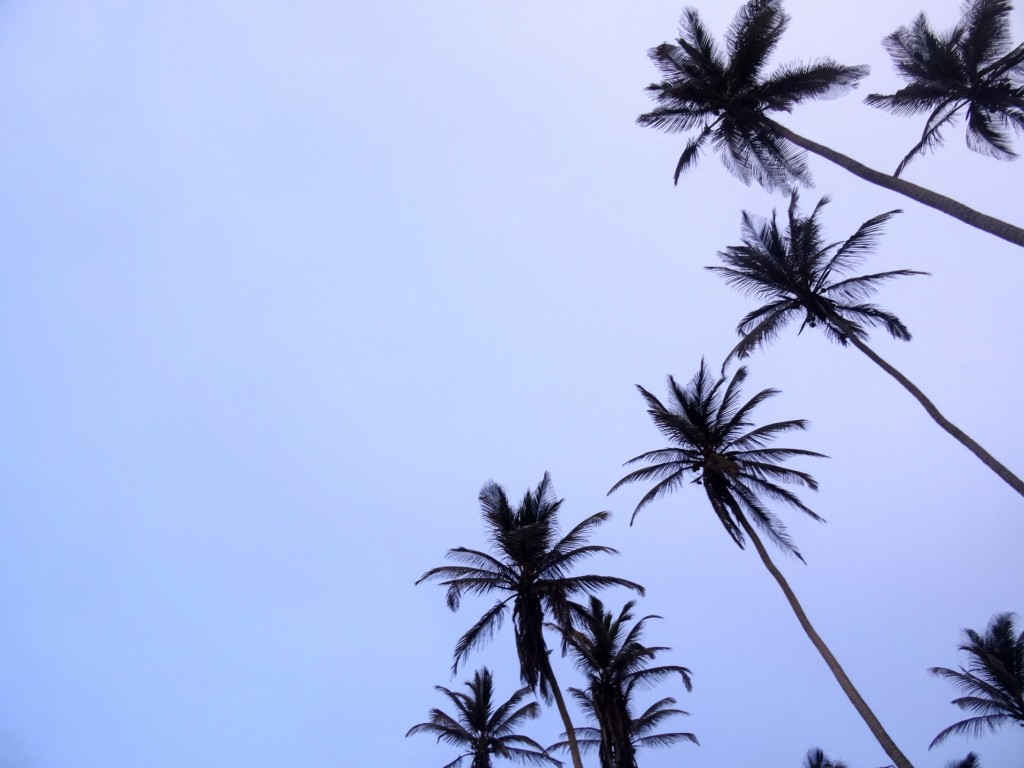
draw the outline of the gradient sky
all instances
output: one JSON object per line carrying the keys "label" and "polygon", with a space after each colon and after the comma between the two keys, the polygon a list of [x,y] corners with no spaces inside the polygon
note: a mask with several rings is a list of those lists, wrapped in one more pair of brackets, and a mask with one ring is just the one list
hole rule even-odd
{"label": "gradient sky", "polygon": [[[484,546],[476,493],[491,478],[517,497],[551,471],[566,527],[602,508],[615,514],[594,539],[622,551],[591,566],[647,585],[639,612],[661,614],[646,639],[674,649],[663,658],[694,670],[692,695],[666,684],[656,695],[677,695],[701,744],[642,756],[643,768],[797,767],[810,746],[862,768],[889,763],[810,645],[755,553],[735,548],[695,489],[648,508],[628,527],[640,486],[605,497],[627,458],[662,444],[633,385],[661,394],[667,373],[688,381],[703,355],[716,363],[734,344],[734,324],[752,305],[701,268],[738,239],[741,210],[764,216],[787,201],[739,183],[710,155],[675,188],[670,176],[685,139],[635,127],[655,73],[645,50],[676,35],[677,3],[499,2],[24,2],[0,4],[0,222],[7,246],[0,289],[0,767],[35,768],[443,766],[452,750],[404,732],[442,702],[433,685],[455,687],[486,663],[505,697],[518,686],[509,626],[450,679],[452,644],[490,603],[470,600],[453,616],[437,586],[412,586],[451,546]],[[760,409],[759,419],[809,418],[811,429],[786,441],[833,457],[803,464],[822,484],[810,504],[829,521],[823,526],[781,510],[808,562],[778,559],[819,630],[916,768],[939,767],[975,748],[988,768],[1020,767],[1024,742],[1017,731],[926,749],[934,734],[958,718],[951,686],[926,674],[928,666],[956,666],[960,628],[982,629],[996,611],[1024,611],[1024,503],[934,424],[904,391],[855,351],[794,330],[750,360],[749,394],[769,385],[783,392]],[[915,333],[910,345],[873,336],[877,350],[917,382],[955,422],[1020,473],[1024,258],[1019,249],[810,159],[817,185],[802,198],[833,197],[823,219],[834,240],[875,214],[901,206],[869,267],[932,272],[890,285],[879,296]],[[922,126],[866,108],[859,98],[899,87],[879,40],[922,9],[922,0],[832,4],[788,0],[793,21],[776,61],[832,56],[873,70],[857,94],[800,109],[785,124],[881,169],[893,169]],[[907,177],[1021,225],[1021,163],[1000,163],[965,150],[962,128],[949,132],[945,148],[912,164]],[[548,744],[562,729],[551,709],[528,732]],[[940,29],[956,20],[958,2],[945,0],[926,9]],[[737,3],[700,7],[720,36]],[[558,660],[564,686],[576,683],[570,663]],[[1024,13],[1013,11],[1014,38],[1024,35]]]}

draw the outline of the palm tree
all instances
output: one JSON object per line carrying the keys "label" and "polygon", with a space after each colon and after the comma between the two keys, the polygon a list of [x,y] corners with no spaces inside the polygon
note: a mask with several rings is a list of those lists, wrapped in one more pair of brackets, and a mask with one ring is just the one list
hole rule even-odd
{"label": "palm tree", "polygon": [[658,107],[638,117],[638,124],[673,132],[700,131],[686,146],[676,166],[675,178],[694,164],[707,143],[720,152],[726,167],[745,182],[756,181],[768,189],[791,190],[795,185],[811,183],[801,150],[815,153],[865,180],[911,198],[984,231],[1024,247],[1024,229],[976,211],[952,199],[899,178],[869,168],[851,158],[797,134],[772,119],[771,113],[790,112],[799,102],[835,97],[853,88],[868,72],[866,66],[845,66],[825,57],[811,64],[786,64],[765,77],[762,71],[790,21],[779,0],[749,0],[738,11],[725,37],[724,53],[694,9],[685,9],[681,22],[681,33],[675,44],[665,43],[650,50],[648,54],[666,79],[647,87]]}
{"label": "palm tree", "polygon": [[[676,665],[648,666],[665,647],[646,647],[640,642],[645,622],[657,616],[645,616],[632,625],[634,602],[628,601],[616,617],[606,611],[602,602],[592,595],[588,607],[572,605],[572,624],[561,629],[564,648],[570,651],[586,681],[586,689],[569,688],[571,693],[591,719],[597,722],[598,728],[577,728],[577,738],[583,750],[597,748],[602,768],[637,768],[636,749],[645,746],[666,747],[685,741],[698,742],[692,733],[654,733],[664,719],[685,712],[670,707],[677,702],[672,698],[663,698],[637,717],[633,716],[633,695],[637,688],[653,685],[667,677],[678,674],[687,690],[691,689],[690,670]],[[568,742],[559,742],[549,749],[564,748]]]}
{"label": "palm tree", "polygon": [[1016,157],[1011,141],[1011,130],[1024,130],[1024,87],[1019,79],[1024,75],[1024,44],[1011,48],[1009,15],[1013,6],[1009,0],[968,0],[964,5],[961,21],[945,34],[938,34],[931,29],[923,12],[908,26],[900,27],[883,41],[896,70],[909,84],[892,95],[871,94],[864,100],[870,105],[885,109],[897,115],[910,115],[929,112],[920,140],[903,159],[894,174],[898,176],[915,156],[942,144],[941,129],[963,112],[966,118],[966,136],[968,148],[1004,161]]}
{"label": "palm tree", "polygon": [[823,751],[819,748],[811,748],[808,752],[804,760],[803,768],[847,768],[847,764],[840,760],[833,760],[827,757]]}
{"label": "palm tree", "polygon": [[645,465],[627,474],[611,488],[610,493],[631,482],[655,481],[634,509],[633,518],[648,504],[691,481],[702,486],[713,511],[732,539],[742,549],[749,538],[762,561],[784,593],[801,626],[868,727],[898,768],[911,768],[911,763],[893,742],[808,619],[789,584],[772,561],[755,527],[785,552],[801,557],[781,522],[761,501],[766,498],[784,503],[816,520],[822,520],[791,490],[779,484],[794,484],[816,490],[818,486],[810,474],[781,465],[787,459],[800,456],[821,457],[819,453],[803,449],[774,447],[770,444],[779,434],[807,428],[804,420],[788,420],[755,427],[749,419],[755,407],[779,392],[766,388],[741,405],[740,386],[746,377],[746,369],[740,366],[727,385],[724,378],[716,380],[703,359],[699,371],[684,389],[669,376],[670,406],[663,405],[654,395],[638,385],[652,419],[671,446],[643,453],[625,463]]}
{"label": "palm tree", "polygon": [[999,613],[992,618],[985,633],[981,635],[970,629],[962,630],[965,641],[958,648],[969,656],[967,665],[956,670],[939,667],[929,669],[932,674],[950,681],[964,695],[951,702],[961,709],[975,714],[946,728],[937,735],[929,747],[935,746],[953,734],[980,735],[987,731],[994,731],[1000,726],[1014,723],[1024,729],[1024,631],[1018,632],[1014,625],[1014,613]]}
{"label": "palm tree", "polygon": [[599,512],[583,520],[558,540],[557,514],[563,501],[556,498],[548,472],[534,491],[528,491],[521,504],[513,509],[503,488],[492,481],[485,485],[478,496],[494,554],[462,547],[449,550],[446,557],[460,564],[429,569],[416,583],[436,580],[447,589],[446,598],[449,609],[458,610],[463,595],[500,594],[498,601],[457,641],[453,663],[453,674],[470,651],[487,641],[500,627],[511,603],[515,640],[522,681],[549,702],[553,697],[570,739],[574,768],[583,768],[566,705],[549,660],[549,653],[543,633],[546,616],[551,616],[559,626],[567,622],[569,598],[611,586],[622,586],[643,594],[641,585],[621,578],[596,575],[568,575],[578,562],[594,554],[618,554],[614,548],[586,543],[592,531],[611,516],[608,512]]}
{"label": "palm tree", "polygon": [[443,768],[457,768],[467,756],[472,759],[471,768],[490,768],[492,755],[530,764],[561,766],[561,762],[550,756],[542,746],[532,739],[516,732],[523,721],[538,718],[540,709],[535,701],[521,706],[521,702],[529,693],[529,687],[524,687],[515,692],[509,699],[495,708],[493,697],[493,674],[486,667],[475,672],[473,679],[465,683],[471,693],[452,691],[442,686],[435,688],[450,699],[457,713],[453,716],[437,708],[430,710],[430,721],[415,725],[406,733],[406,737],[420,732],[436,736],[438,740],[466,750]]}
{"label": "palm tree", "polygon": [[852,236],[842,243],[826,243],[818,217],[828,199],[823,197],[807,217],[800,214],[797,207],[798,197],[792,194],[786,229],[782,231],[775,215],[768,221],[757,221],[745,211],[742,218],[743,245],[731,246],[718,254],[727,266],[706,267],[722,276],[729,285],[768,302],[745,316],[736,328],[742,339],[729,355],[742,357],[773,340],[787,323],[802,317],[800,331],[806,326],[818,327],[832,340],[844,345],[852,344],[910,392],[938,424],[1020,494],[1024,496],[1024,482],[942,414],[915,384],[866,345],[867,326],[880,326],[896,339],[908,340],[912,337],[904,324],[894,314],[863,301],[885,281],[904,276],[927,274],[911,270],[896,270],[857,276],[848,276],[874,248],[885,223],[899,211],[886,212],[864,222]]}

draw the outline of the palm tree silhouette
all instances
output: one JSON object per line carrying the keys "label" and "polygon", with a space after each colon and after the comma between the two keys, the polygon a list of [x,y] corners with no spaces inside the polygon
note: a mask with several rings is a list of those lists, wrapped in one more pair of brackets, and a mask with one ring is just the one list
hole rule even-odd
{"label": "palm tree silhouette", "polygon": [[648,414],[671,446],[643,453],[627,461],[625,465],[645,464],[619,480],[608,493],[632,482],[655,481],[634,509],[633,518],[649,503],[689,483],[701,484],[715,514],[735,543],[743,548],[749,538],[762,561],[784,593],[799,623],[876,739],[898,768],[911,768],[911,764],[889,736],[811,623],[784,576],[772,561],[754,526],[785,552],[802,558],[780,520],[764,505],[762,498],[781,502],[817,520],[822,520],[783,484],[793,484],[816,490],[818,486],[810,474],[781,465],[788,459],[800,456],[822,457],[819,453],[803,449],[774,447],[770,445],[779,434],[807,428],[804,420],[790,420],[754,427],[749,416],[758,405],[779,392],[766,388],[741,405],[740,386],[746,377],[746,368],[739,368],[727,385],[724,378],[716,380],[703,359],[699,370],[685,388],[669,377],[670,406],[663,405],[653,394],[637,386],[648,405]]}
{"label": "palm tree silhouette", "polygon": [[541,709],[535,701],[520,706],[521,701],[529,694],[529,687],[520,688],[505,702],[495,707],[492,674],[486,667],[475,672],[473,679],[465,683],[469,690],[467,694],[436,685],[436,689],[448,697],[455,708],[454,716],[436,708],[431,710],[429,721],[415,725],[406,733],[406,737],[420,733],[436,736],[437,740],[466,750],[443,768],[456,768],[468,757],[472,759],[470,768],[490,768],[492,755],[528,764],[561,766],[561,762],[550,756],[538,742],[516,732],[524,720],[537,718]]}
{"label": "palm tree silhouette", "polygon": [[557,515],[563,500],[556,498],[548,472],[534,491],[528,491],[520,504],[513,509],[502,486],[490,481],[478,495],[484,520],[492,546],[492,553],[460,547],[449,550],[446,557],[460,564],[429,569],[416,583],[435,580],[447,588],[446,599],[449,609],[458,610],[463,595],[502,595],[457,642],[453,662],[453,674],[470,651],[487,641],[500,627],[511,603],[515,640],[522,681],[549,702],[553,697],[569,737],[574,768],[583,768],[566,704],[549,660],[549,653],[543,633],[546,615],[562,626],[568,619],[570,598],[595,590],[619,585],[643,594],[643,586],[621,578],[597,575],[568,575],[578,562],[594,554],[618,554],[614,548],[586,543],[592,531],[611,516],[607,511],[589,516],[558,540]]}
{"label": "palm tree silhouette", "polygon": [[902,160],[894,173],[898,177],[914,157],[943,143],[940,130],[964,112],[967,144],[973,150],[1003,160],[1016,158],[1011,141],[1011,130],[1024,130],[1024,87],[1020,79],[1024,74],[1024,44],[1011,48],[1009,15],[1013,6],[1009,0],[968,0],[964,5],[961,21],[945,34],[934,33],[922,12],[909,26],[900,27],[885,39],[884,44],[892,59],[896,70],[909,84],[892,95],[871,94],[864,100],[870,105],[885,109],[897,115],[929,113],[921,139]]}
{"label": "palm tree silhouette", "polygon": [[820,748],[813,748],[809,750],[804,759],[803,768],[847,768],[847,764],[840,760],[835,760],[828,758]]}
{"label": "palm tree silhouette", "polygon": [[[649,666],[658,654],[668,648],[643,646],[641,639],[645,623],[656,616],[645,616],[632,625],[634,602],[628,601],[616,617],[607,611],[598,597],[591,596],[588,606],[571,605],[572,624],[561,629],[563,645],[575,659],[577,668],[585,677],[585,689],[568,689],[588,716],[598,724],[598,728],[578,727],[575,732],[582,750],[597,749],[601,768],[637,768],[636,751],[637,747],[666,747],[685,741],[698,743],[692,733],[655,733],[662,721],[674,715],[686,715],[682,710],[671,708],[677,701],[670,697],[661,699],[638,716],[633,716],[633,695],[638,687],[646,687],[678,674],[687,690],[691,689],[690,670],[676,665]],[[566,748],[568,742],[559,742],[548,749]]]}
{"label": "palm tree silhouette", "polygon": [[867,66],[845,66],[825,57],[810,64],[786,64],[763,76],[767,62],[790,21],[779,0],[748,0],[737,13],[725,36],[725,52],[716,42],[694,8],[683,11],[680,36],[675,43],[665,43],[650,50],[649,55],[665,79],[646,88],[658,104],[655,109],[638,117],[637,123],[669,132],[700,131],[686,146],[676,166],[675,179],[695,163],[706,143],[719,152],[727,168],[745,182],[756,181],[767,189],[790,191],[796,185],[809,185],[810,179],[801,149],[819,155],[863,179],[913,199],[1024,248],[1024,230],[903,179],[876,171],[834,150],[803,137],[775,121],[770,114],[790,111],[801,102],[835,97],[853,88],[867,73]]}
{"label": "palm tree silhouette", "polygon": [[1024,631],[1018,632],[1014,625],[1014,613],[1001,613],[993,616],[983,636],[970,629],[963,629],[964,642],[958,648],[968,656],[967,665],[956,670],[939,667],[929,669],[932,674],[950,681],[964,695],[951,702],[961,709],[975,714],[946,728],[937,735],[929,747],[934,747],[952,735],[980,735],[988,731],[995,731],[1000,726],[1014,723],[1024,729]]}
{"label": "palm tree silhouette", "polygon": [[843,345],[852,344],[907,389],[938,424],[1020,494],[1024,496],[1024,482],[940,412],[916,385],[867,345],[867,326],[880,326],[896,339],[909,340],[912,336],[896,315],[864,301],[885,281],[904,276],[927,274],[911,270],[898,270],[848,277],[875,247],[884,225],[897,211],[885,212],[866,221],[844,243],[826,243],[818,216],[829,199],[823,197],[808,216],[798,212],[798,196],[792,195],[786,228],[781,230],[775,212],[768,221],[758,221],[745,211],[742,218],[742,245],[730,246],[718,254],[727,266],[705,267],[722,276],[729,285],[768,302],[745,316],[736,328],[742,338],[728,357],[745,357],[755,349],[771,342],[785,325],[801,317],[801,332],[805,326],[820,328],[827,337]]}

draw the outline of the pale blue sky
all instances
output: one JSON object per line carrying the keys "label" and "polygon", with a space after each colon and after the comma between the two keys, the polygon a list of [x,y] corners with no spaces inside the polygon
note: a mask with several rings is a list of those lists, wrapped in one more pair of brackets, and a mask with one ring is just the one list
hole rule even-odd
{"label": "pale blue sky", "polygon": [[[518,497],[550,470],[568,525],[602,508],[616,513],[597,538],[623,554],[592,566],[648,586],[640,611],[664,615],[647,636],[694,672],[694,694],[674,690],[703,746],[645,755],[643,767],[797,766],[812,745],[861,768],[888,762],[827,672],[754,554],[736,549],[696,492],[651,507],[627,527],[640,487],[605,498],[625,459],[661,444],[633,384],[661,393],[666,374],[689,380],[702,356],[722,358],[749,303],[700,268],[738,238],[741,209],[765,215],[786,201],[733,180],[712,156],[673,189],[670,176],[685,139],[635,127],[655,72],[644,51],[675,35],[681,5],[663,0],[641,4],[504,2],[224,3],[10,2],[0,5],[0,224],[7,245],[0,291],[0,618],[0,767],[9,768],[442,766],[454,756],[428,738],[402,738],[440,700],[432,685],[461,686],[448,675],[452,644],[489,603],[471,601],[451,616],[438,587],[412,585],[451,545],[483,546],[475,495],[492,478]],[[917,768],[979,750],[986,768],[1019,767],[1024,744],[1016,732],[926,751],[933,735],[957,718],[951,687],[926,675],[927,666],[956,666],[960,628],[982,629],[995,611],[1024,611],[1024,505],[864,358],[805,332],[751,358],[749,390],[781,388],[761,418],[810,418],[812,429],[790,441],[833,457],[806,465],[822,483],[811,505],[830,521],[824,527],[784,514],[809,564],[781,562],[814,622]],[[1024,472],[1020,413],[1023,261],[1018,249],[810,160],[819,193],[835,198],[824,219],[837,240],[875,213],[902,206],[871,265],[933,272],[886,288],[878,301],[903,317],[916,336],[910,345],[877,338],[877,348],[1008,466]],[[790,0],[793,23],[779,60],[827,55],[874,67],[860,94],[898,87],[879,40],[922,8],[921,0],[836,5]],[[871,110],[855,96],[798,111],[785,124],[881,168],[894,167],[921,127]],[[944,150],[913,165],[907,176],[1021,224],[1021,166],[972,155],[953,131]],[[469,663],[491,666],[505,696],[518,685],[507,631]],[[552,710],[530,732],[547,744],[562,730]],[[720,35],[736,4],[700,8]],[[939,27],[956,19],[956,1],[927,9]]]}

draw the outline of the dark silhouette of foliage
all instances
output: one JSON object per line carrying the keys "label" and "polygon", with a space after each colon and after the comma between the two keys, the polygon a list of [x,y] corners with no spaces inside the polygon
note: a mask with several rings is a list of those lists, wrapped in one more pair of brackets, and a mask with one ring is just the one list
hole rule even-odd
{"label": "dark silhouette of foliage", "polygon": [[833,760],[827,757],[823,751],[819,748],[811,748],[808,752],[804,759],[803,768],[848,768],[847,764],[840,760]]}
{"label": "dark silhouette of foliage", "polygon": [[[567,732],[571,737],[572,725],[551,665],[543,632],[547,616],[560,626],[567,622],[570,599],[605,587],[622,586],[643,594],[641,585],[621,578],[598,575],[569,575],[579,562],[595,554],[618,554],[610,547],[586,543],[594,529],[609,518],[609,512],[599,512],[583,520],[559,539],[557,515],[563,501],[555,497],[549,474],[545,474],[535,491],[528,491],[520,505],[512,507],[503,488],[492,481],[484,486],[479,496],[483,518],[492,547],[491,553],[460,547],[449,550],[446,556],[457,563],[428,570],[416,583],[435,580],[447,589],[446,598],[449,609],[458,611],[463,595],[486,595],[496,593],[501,597],[457,642],[453,664],[453,674],[470,651],[489,640],[501,626],[510,606],[522,681],[549,701],[554,698]],[[575,768],[583,768],[576,749],[572,750]]]}
{"label": "dark silhouette of foliage", "polygon": [[765,117],[772,112],[790,112],[798,102],[836,97],[850,90],[869,72],[866,66],[845,66],[825,57],[810,65],[788,64],[765,76],[766,66],[790,20],[777,0],[753,0],[742,5],[725,35],[725,50],[716,43],[695,9],[685,8],[680,24],[680,36],[675,44],[665,43],[649,50],[649,56],[666,79],[647,88],[659,106],[638,118],[639,124],[671,132],[701,130],[689,143],[677,163],[674,179],[694,164],[708,141],[721,155],[726,167],[746,183],[753,180],[768,189],[790,190],[794,184],[810,184],[810,177],[801,153],[779,134]]}
{"label": "dark silhouette of foliage", "polygon": [[436,740],[466,750],[443,768],[457,768],[467,757],[472,759],[470,768],[491,768],[491,755],[526,764],[561,766],[561,762],[550,756],[538,742],[516,732],[524,720],[537,718],[541,709],[535,701],[520,706],[530,689],[526,687],[521,688],[502,704],[495,706],[492,674],[486,667],[475,673],[473,679],[465,683],[469,690],[467,694],[436,685],[436,689],[449,698],[455,709],[455,716],[436,708],[430,711],[430,719],[409,729],[405,736],[421,733],[436,736]]}
{"label": "dark silhouette of foliage", "polygon": [[755,181],[770,191],[778,189],[788,192],[800,185],[811,185],[803,151],[813,152],[865,180],[908,197],[1024,248],[1024,229],[979,212],[952,199],[899,178],[867,167],[847,156],[793,132],[773,119],[778,112],[789,112],[801,102],[838,97],[853,88],[867,73],[867,67],[842,65],[829,58],[819,58],[809,64],[787,63],[766,74],[766,67],[790,21],[779,0],[748,0],[738,11],[725,36],[724,47],[713,38],[695,9],[684,9],[678,40],[651,48],[648,54],[665,79],[646,88],[658,106],[639,116],[637,123],[672,133],[697,131],[678,159],[674,176],[676,183],[683,172],[694,166],[707,145],[719,153],[728,170],[746,183]]}
{"label": "dark silhouette of foliage", "polygon": [[782,466],[779,462],[797,456],[824,457],[819,453],[802,449],[768,447],[777,436],[785,432],[806,429],[805,420],[788,420],[751,429],[750,414],[763,401],[778,394],[774,389],[765,389],[740,406],[740,386],[747,376],[746,367],[739,368],[723,391],[724,379],[716,379],[702,359],[700,369],[684,389],[670,376],[668,381],[671,401],[667,407],[643,387],[637,387],[648,406],[648,414],[673,446],[644,453],[626,462],[627,466],[643,462],[646,466],[629,473],[612,487],[610,493],[628,483],[652,480],[657,481],[638,503],[631,521],[649,503],[691,481],[703,485],[713,509],[728,533],[741,548],[745,545],[744,524],[750,518],[769,539],[786,552],[801,557],[782,524],[761,501],[762,497],[784,502],[817,520],[822,520],[792,492],[778,483],[797,484],[816,490],[818,485],[809,474]]}
{"label": "dark silhouette of foliage", "polygon": [[866,301],[885,280],[926,273],[903,269],[864,275],[850,275],[876,246],[884,225],[897,211],[886,212],[864,222],[845,242],[827,242],[818,217],[828,200],[823,197],[808,216],[799,213],[797,193],[792,194],[786,227],[782,230],[774,212],[770,220],[758,221],[744,211],[742,222],[742,245],[730,246],[718,254],[726,265],[706,267],[724,278],[728,285],[768,302],[747,314],[736,327],[741,340],[729,355],[742,357],[775,339],[784,325],[801,318],[800,330],[807,326],[820,328],[827,337],[843,345],[852,344],[907,389],[938,424],[1020,494],[1024,496],[1024,482],[940,412],[916,385],[867,345],[867,326],[880,326],[896,339],[910,340],[910,332],[897,316]]}
{"label": "dark silhouette of foliage", "polygon": [[978,736],[1012,723],[1024,729],[1024,631],[1017,633],[1013,613],[999,613],[992,618],[984,634],[980,634],[970,629],[963,629],[964,642],[957,648],[967,654],[967,664],[956,670],[939,667],[930,669],[931,673],[949,681],[964,695],[953,700],[952,704],[973,715],[942,730],[931,743],[932,748],[952,735]]}
{"label": "dark silhouette of foliage", "polygon": [[819,521],[820,517],[805,505],[794,492],[779,483],[818,488],[810,474],[783,466],[782,462],[797,456],[822,456],[804,449],[772,447],[771,443],[782,433],[807,428],[804,420],[791,420],[755,427],[750,418],[755,407],[779,392],[766,388],[743,404],[739,389],[746,376],[746,368],[739,368],[727,385],[724,377],[716,381],[703,360],[697,373],[684,389],[669,376],[670,405],[666,406],[644,388],[638,387],[648,405],[648,414],[671,446],[642,454],[626,462],[627,466],[639,463],[646,465],[627,474],[612,487],[610,494],[627,483],[653,481],[654,485],[639,501],[633,515],[654,500],[683,486],[689,478],[702,486],[713,510],[733,540],[742,548],[748,539],[785,595],[800,624],[871,731],[898,768],[912,768],[911,763],[895,745],[810,622],[785,577],[773,563],[755,527],[787,553],[800,556],[784,527],[762,500],[767,499],[782,502]]}
{"label": "dark silhouette of foliage", "polygon": [[963,6],[961,20],[945,34],[933,32],[923,12],[910,25],[899,28],[883,41],[896,70],[908,82],[905,87],[891,95],[871,94],[864,100],[869,104],[902,116],[928,113],[921,139],[902,160],[895,172],[898,177],[913,158],[942,144],[941,130],[961,114],[965,117],[967,146],[974,151],[1004,160],[1016,158],[1011,139],[1012,134],[1024,128],[1024,44],[1012,47],[1009,18],[1013,4],[1008,0],[967,0]]}
{"label": "dark silhouette of foliage", "polygon": [[[662,721],[674,715],[686,715],[682,710],[671,708],[677,701],[670,697],[659,700],[638,715],[634,715],[634,694],[638,688],[647,688],[671,676],[679,675],[687,690],[691,689],[690,670],[676,665],[651,666],[657,655],[669,648],[645,646],[640,640],[647,621],[658,616],[645,616],[632,625],[634,602],[628,602],[616,616],[605,610],[603,603],[592,595],[588,606],[572,605],[572,625],[561,629],[564,645],[575,660],[577,669],[585,676],[584,689],[570,688],[570,692],[598,727],[576,727],[577,739],[583,751],[598,750],[601,768],[637,768],[636,749],[643,747],[667,747],[686,741],[698,743],[692,733],[657,733]],[[568,741],[553,744],[549,749],[566,749]]]}

